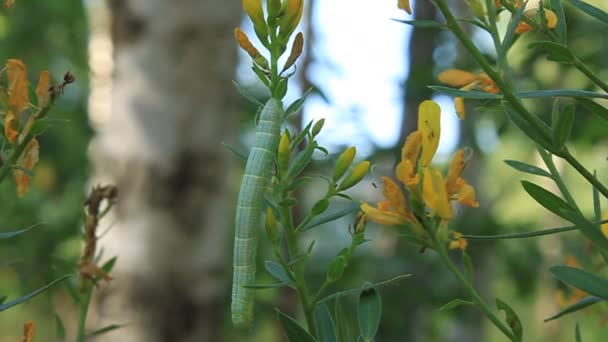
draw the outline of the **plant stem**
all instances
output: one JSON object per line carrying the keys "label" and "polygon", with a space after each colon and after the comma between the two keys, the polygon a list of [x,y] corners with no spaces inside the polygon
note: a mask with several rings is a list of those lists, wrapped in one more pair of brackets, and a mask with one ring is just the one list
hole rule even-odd
{"label": "plant stem", "polygon": [[555,165],[552,159],[552,154],[551,154],[540,147],[537,147],[538,151],[551,174],[554,181],[560,190],[566,201],[574,208],[580,213],[580,209],[577,205],[575,200],[569,191],[567,187]]}
{"label": "plant stem", "polygon": [[[548,141],[552,141],[550,134],[539,119],[528,111],[523,105],[521,101],[517,98],[512,90],[503,80],[481,53],[462,29],[455,18],[450,11],[444,0],[435,0],[434,3],[446,19],[447,25],[486,73],[503,93],[503,97],[530,125],[541,136]],[[566,148],[562,155],[559,156],[563,158],[573,167],[590,183],[608,199],[608,188],[605,186],[576,160]]]}
{"label": "plant stem", "polygon": [[439,244],[436,239],[434,239],[435,245],[435,249],[443,262],[456,277],[465,288],[474,301],[480,308],[485,316],[508,338],[513,341],[514,339],[512,332],[492,311],[489,307],[478,294],[471,284],[467,281],[460,271],[452,261],[448,255],[444,247]]}
{"label": "plant stem", "polygon": [[[304,313],[309,333],[314,337],[317,336],[313,313],[314,307],[309,300],[308,292],[306,286],[304,276],[304,265],[301,263],[297,263],[291,267],[293,267],[296,288]],[[298,255],[297,234],[294,228],[291,210],[283,206],[281,210],[283,219],[283,224],[289,256],[292,258]]]}
{"label": "plant stem", "polygon": [[78,328],[76,342],[85,342],[86,334],[86,322],[88,310],[92,295],[93,291],[93,285],[88,280],[86,283],[86,287],[83,292],[83,296],[81,297],[80,306],[80,311],[79,315]]}
{"label": "plant stem", "polygon": [[0,171],[0,182],[2,182],[10,172],[13,168],[19,158],[31,141],[35,136],[29,133],[24,139],[21,144],[18,145],[13,151],[9,157],[4,163]]}

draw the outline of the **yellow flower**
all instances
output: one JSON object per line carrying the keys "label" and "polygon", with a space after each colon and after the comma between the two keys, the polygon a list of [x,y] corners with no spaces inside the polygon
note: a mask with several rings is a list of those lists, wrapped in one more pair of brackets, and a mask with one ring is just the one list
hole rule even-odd
{"label": "yellow flower", "polygon": [[445,220],[450,220],[452,217],[452,209],[444,181],[440,171],[435,168],[429,167],[424,169],[423,180],[423,199],[427,207],[431,210],[431,214],[438,216]]}
{"label": "yellow flower", "polygon": [[[17,161],[17,165],[18,165],[24,169],[31,171],[38,162],[39,158],[39,145],[36,139],[32,139],[29,143],[23,153]],[[17,185],[17,192],[19,197],[23,197],[29,188],[30,182],[30,176],[26,173],[18,168],[13,171],[13,177]]]}
{"label": "yellow flower", "polygon": [[[548,9],[544,9],[544,13],[547,24],[547,28],[552,29],[556,27],[557,21],[557,15],[552,11]],[[518,24],[515,30],[515,34],[522,34],[526,32],[530,31],[534,28],[532,26],[522,20]],[[537,11],[531,10],[533,11],[527,11],[523,14],[530,18],[533,18]]]}
{"label": "yellow flower", "polygon": [[24,335],[22,341],[25,342],[32,342],[34,341],[35,331],[35,325],[33,321],[26,321],[24,324]]}
{"label": "yellow flower", "polygon": [[475,189],[470,185],[466,183],[460,178],[463,184],[461,186],[456,196],[457,201],[462,204],[468,206],[476,208],[479,207],[479,203],[476,200],[476,196]]}
{"label": "yellow flower", "polygon": [[420,158],[421,167],[427,167],[430,163],[439,145],[440,131],[440,118],[441,110],[438,104],[430,100],[426,100],[421,103],[419,107],[418,130],[422,136],[422,154]]}
{"label": "yellow flower", "polygon": [[463,238],[462,239],[462,234],[458,232],[452,232],[452,239],[449,243],[448,249],[453,250],[460,249],[461,251],[465,251],[468,244],[467,240]]}
{"label": "yellow flower", "polygon": [[7,92],[8,94],[8,108],[4,120],[5,134],[10,143],[14,143],[19,135],[19,129],[21,112],[29,107],[28,85],[26,68],[24,64],[21,60],[13,59],[9,59],[6,65],[8,84]]}
{"label": "yellow flower", "polygon": [[401,9],[405,10],[408,14],[412,14],[412,12],[410,2],[409,0],[398,0],[398,8]]}
{"label": "yellow flower", "polygon": [[383,185],[383,194],[387,201],[378,202],[377,207],[374,207],[366,203],[362,203],[360,208],[367,216],[371,221],[384,225],[401,225],[410,224],[417,233],[423,232],[416,218],[408,208],[405,196],[398,184],[388,177],[382,177]]}
{"label": "yellow flower", "polygon": [[408,136],[402,148],[401,161],[397,166],[395,171],[397,179],[407,186],[411,191],[419,184],[419,178],[415,168],[418,157],[420,153],[422,141],[422,136],[419,131],[415,131]]}
{"label": "yellow flower", "polygon": [[[603,223],[605,224],[601,224],[601,230],[604,236],[608,239],[608,223]],[[602,216],[603,220],[608,220],[608,212],[607,212]]]}
{"label": "yellow flower", "polygon": [[[493,81],[487,74],[483,73],[476,74],[457,69],[450,69],[440,73],[438,76],[439,81],[448,85],[459,88],[461,90],[470,90],[477,87],[478,88],[485,92],[496,94],[500,91],[499,89]],[[461,97],[454,97],[454,103],[455,111],[460,119],[463,120],[465,114],[464,99]]]}
{"label": "yellow flower", "polygon": [[299,23],[302,16],[303,10],[303,0],[286,0],[284,13],[279,19],[280,32],[279,35],[281,38],[287,40],[291,35]]}
{"label": "yellow flower", "polygon": [[243,0],[242,3],[243,8],[246,13],[250,18],[254,25],[254,28],[258,36],[264,37],[268,35],[267,26],[264,17],[263,9],[261,0]]}

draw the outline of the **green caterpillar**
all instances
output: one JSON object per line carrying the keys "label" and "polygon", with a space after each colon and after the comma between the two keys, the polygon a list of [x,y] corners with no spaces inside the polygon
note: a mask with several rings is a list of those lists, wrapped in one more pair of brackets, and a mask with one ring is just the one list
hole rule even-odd
{"label": "green caterpillar", "polygon": [[261,223],[261,217],[263,197],[276,151],[280,134],[280,123],[282,115],[282,102],[271,97],[266,103],[261,112],[256,132],[255,141],[248,158],[240,188],[237,204],[235,228],[233,267],[232,303],[231,307],[233,325],[241,327],[249,327],[253,319],[254,297],[253,290],[243,286],[255,283],[257,243],[257,231]]}

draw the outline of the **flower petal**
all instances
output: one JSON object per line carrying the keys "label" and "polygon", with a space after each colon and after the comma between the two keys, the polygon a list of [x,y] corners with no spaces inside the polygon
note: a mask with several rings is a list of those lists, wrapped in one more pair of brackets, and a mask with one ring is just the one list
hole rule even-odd
{"label": "flower petal", "polygon": [[438,76],[438,80],[443,83],[444,83],[453,87],[462,87],[473,83],[478,80],[478,75],[463,70],[455,69],[450,69],[440,73]]}
{"label": "flower petal", "polygon": [[362,203],[360,207],[361,209],[367,216],[372,221],[382,225],[402,225],[408,222],[406,218],[393,211],[386,211],[375,208],[366,203]]}
{"label": "flower petal", "polygon": [[441,110],[439,106],[435,101],[427,100],[421,103],[419,107],[419,112],[418,129],[422,136],[422,154],[420,160],[421,166],[425,167],[429,165],[436,151],[439,144],[440,132],[440,118]]}
{"label": "flower petal", "polygon": [[432,214],[440,217],[445,220],[451,219],[452,215],[452,209],[448,197],[444,181],[442,176],[439,170],[434,168],[424,168],[423,187],[423,198],[426,206],[432,210]]}

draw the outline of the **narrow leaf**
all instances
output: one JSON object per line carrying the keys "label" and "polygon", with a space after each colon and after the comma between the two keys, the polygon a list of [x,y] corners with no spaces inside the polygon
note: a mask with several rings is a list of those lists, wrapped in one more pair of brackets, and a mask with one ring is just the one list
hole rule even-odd
{"label": "narrow leaf", "polygon": [[575,334],[576,342],[582,342],[582,336],[580,330],[579,324],[577,321],[575,329]]}
{"label": "narrow leaf", "polygon": [[554,153],[557,152],[553,147],[552,142],[545,138],[545,136],[551,136],[550,130],[540,119],[536,118],[540,125],[544,127],[544,131],[545,135],[540,133],[525,119],[507,103],[503,102],[502,104],[506,114],[513,123],[526,135],[534,141],[539,144],[546,149]]}
{"label": "narrow leaf", "polygon": [[292,286],[288,283],[273,283],[269,284],[255,284],[243,285],[243,287],[256,290],[271,289],[279,288],[288,286]]}
{"label": "narrow leaf", "polygon": [[125,324],[113,324],[108,326],[107,326],[94,331],[87,334],[87,337],[91,337],[98,336],[103,334],[120,328],[125,326]]}
{"label": "narrow leaf", "polygon": [[65,341],[66,337],[66,334],[65,327],[60,316],[56,313],[54,314],[55,318],[55,324],[56,336],[59,341]]}
{"label": "narrow leaf", "polygon": [[475,303],[473,302],[456,298],[458,299],[454,299],[447,303],[442,306],[439,310],[440,311],[445,311],[450,310],[462,305],[475,305]]}
{"label": "narrow leaf", "polygon": [[509,305],[497,298],[496,303],[498,309],[503,311],[506,313],[506,317],[505,321],[512,331],[514,337],[513,341],[521,342],[523,337],[523,327],[519,318],[513,309]]}
{"label": "narrow leaf", "polygon": [[557,147],[562,146],[567,140],[570,136],[574,122],[575,116],[575,109],[574,105],[570,104],[557,116],[557,120],[553,124],[553,144]]}
{"label": "narrow leaf", "polygon": [[551,174],[548,172],[538,167],[525,163],[513,160],[504,160],[505,163],[515,169],[521,172],[547,177],[551,178]]}
{"label": "narrow leaf", "polygon": [[562,89],[556,89],[552,90],[541,90],[522,92],[517,93],[516,96],[519,98],[536,98],[559,97],[587,98],[597,98],[608,99],[608,95],[606,94],[589,91],[580,90]]}
{"label": "narrow leaf", "polygon": [[291,284],[292,282],[291,280],[292,278],[286,271],[281,264],[278,263],[273,261],[268,260],[266,261],[265,262],[265,267],[268,272],[276,279],[283,283],[287,283]]}
{"label": "narrow leaf", "polygon": [[571,63],[575,58],[570,50],[565,45],[553,42],[547,41],[541,41],[532,43],[528,47],[531,49],[537,49],[542,50],[548,52],[547,59],[557,62],[564,63]]}
{"label": "narrow leaf", "polygon": [[586,109],[597,116],[601,119],[607,121],[608,121],[608,109],[596,102],[592,100],[584,98],[578,98],[577,101],[578,102],[583,105]]}
{"label": "narrow leaf", "polygon": [[578,8],[578,9],[595,18],[603,22],[608,24],[608,13],[602,10],[583,1],[579,0],[569,0],[571,4]]}
{"label": "narrow leaf", "polygon": [[446,27],[445,25],[433,20],[409,20],[391,19],[394,21],[420,28],[438,28],[442,29]]}
{"label": "narrow leaf", "polygon": [[333,221],[345,216],[358,210],[360,205],[357,203],[351,203],[345,208],[339,211],[334,212],[328,211],[314,218],[310,222],[300,229],[301,231],[305,231],[318,226],[325,223]]}
{"label": "narrow leaf", "polygon": [[264,103],[263,103],[256,98],[256,97],[252,95],[247,91],[237,82],[233,80],[234,81],[232,81],[238,92],[246,99],[256,105],[260,107],[264,107]]}
{"label": "narrow leaf", "polygon": [[545,208],[557,215],[575,224],[580,221],[580,215],[569,204],[559,197],[537,185],[527,181],[521,181],[522,184],[526,192]]}
{"label": "narrow leaf", "polygon": [[229,151],[238,159],[243,162],[246,162],[248,158],[249,157],[245,154],[239,151],[235,148],[225,143],[222,143],[223,146]]}
{"label": "narrow leaf", "polygon": [[[344,296],[356,294],[360,293],[361,289],[357,288],[358,289],[352,289],[339,292],[330,295],[318,301],[319,304],[324,303],[335,298],[343,297]],[[378,288],[382,286],[388,285],[395,282],[411,276],[411,274],[404,274],[390,279],[371,284],[372,287]]]}
{"label": "narrow leaf", "polygon": [[296,100],[287,107],[283,116],[283,119],[287,118],[290,115],[300,110],[300,109],[303,105],[306,99],[312,90],[314,88],[311,88],[306,91],[302,97]]}
{"label": "narrow leaf", "polygon": [[316,340],[301,326],[292,318],[283,313],[279,310],[275,309],[279,320],[285,334],[290,342],[315,342]]}
{"label": "narrow leaf", "polygon": [[586,271],[576,268],[565,266],[554,266],[550,268],[550,270],[556,278],[570,285],[602,299],[608,299],[608,280],[599,277]]}
{"label": "narrow leaf", "polygon": [[336,342],[335,326],[327,305],[324,303],[317,306],[314,312],[316,326],[319,342]]}
{"label": "narrow leaf", "polygon": [[456,89],[448,87],[440,86],[429,86],[427,87],[437,92],[449,95],[455,97],[461,97],[467,99],[482,99],[499,100],[503,97],[500,95],[478,91],[471,91]]}
{"label": "narrow leaf", "polygon": [[588,296],[561,310],[552,316],[543,321],[546,322],[553,320],[570,313],[579,311],[580,310],[596,303],[604,300],[594,296]]}
{"label": "narrow leaf", "polygon": [[357,308],[357,312],[360,335],[363,337],[364,341],[372,341],[376,334],[379,326],[382,312],[382,305],[380,296],[374,287],[369,284],[366,284],[361,291]]}
{"label": "narrow leaf", "polygon": [[7,239],[18,235],[42,225],[43,224],[39,223],[17,231],[7,232],[0,232],[0,239]]}
{"label": "narrow leaf", "polygon": [[6,303],[0,305],[0,312],[5,310],[13,306],[17,305],[30,299],[43,292],[65,280],[71,277],[73,274],[67,274],[57,279],[41,288],[38,289],[28,294]]}

